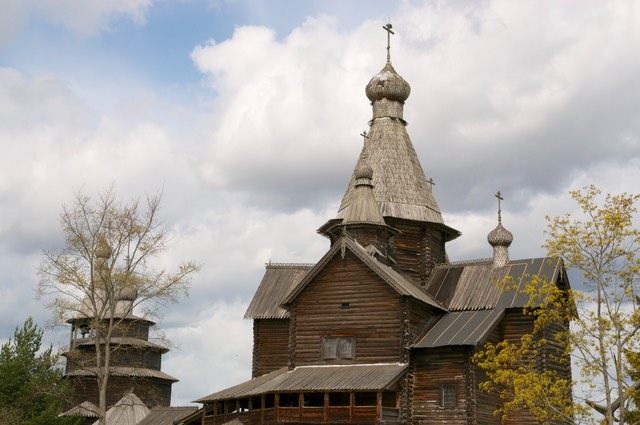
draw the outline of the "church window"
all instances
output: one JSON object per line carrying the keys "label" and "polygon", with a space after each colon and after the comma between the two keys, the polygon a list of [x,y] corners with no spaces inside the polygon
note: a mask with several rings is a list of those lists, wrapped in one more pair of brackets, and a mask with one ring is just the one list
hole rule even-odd
{"label": "church window", "polygon": [[457,405],[457,386],[454,384],[442,384],[440,394],[441,392],[441,406],[445,408],[455,408]]}
{"label": "church window", "polygon": [[323,358],[328,360],[333,359],[353,359],[355,352],[355,338],[351,336],[332,337],[323,337]]}

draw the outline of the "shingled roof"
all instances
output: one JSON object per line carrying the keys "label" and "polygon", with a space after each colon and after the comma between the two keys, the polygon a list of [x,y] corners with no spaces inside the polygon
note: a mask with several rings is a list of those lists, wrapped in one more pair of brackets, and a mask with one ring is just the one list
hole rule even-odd
{"label": "shingled roof", "polygon": [[396,72],[388,62],[382,70],[372,78],[366,88],[367,95],[372,102],[373,116],[368,134],[365,139],[365,144],[338,211],[337,218],[343,218],[354,196],[358,170],[361,164],[365,159],[373,170],[374,195],[383,216],[444,224],[440,209],[432,193],[431,186],[426,177],[405,127],[406,123],[403,118],[403,105],[410,92],[410,86]]}
{"label": "shingled roof", "polygon": [[289,317],[289,312],[281,307],[282,302],[313,266],[313,264],[274,264],[270,263],[266,265],[266,270],[261,282],[253,298],[244,315],[244,319],[280,319]]}

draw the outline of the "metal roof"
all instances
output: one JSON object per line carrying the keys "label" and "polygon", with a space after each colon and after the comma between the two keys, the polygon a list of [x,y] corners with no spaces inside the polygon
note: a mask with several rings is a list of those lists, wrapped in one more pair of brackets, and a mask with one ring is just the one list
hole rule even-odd
{"label": "metal roof", "polygon": [[[548,281],[556,281],[562,269],[562,261],[558,258],[550,257],[528,259],[511,261],[505,267],[494,267],[492,262],[485,261],[474,263],[456,263],[436,266],[427,285],[427,291],[435,298],[441,302],[451,311],[463,311],[502,308],[524,307],[527,301],[526,296],[522,294],[522,290],[526,284],[534,276],[544,277]],[[509,291],[505,291],[499,284],[508,278],[517,286]]]}
{"label": "metal roof", "polygon": [[[514,308],[523,308],[529,300],[522,292],[525,286],[535,276],[543,278],[549,282],[566,285],[562,260],[553,256],[520,260],[516,260],[503,267],[494,267],[492,260],[483,260],[476,262],[453,263],[436,267],[426,289],[448,308],[449,312],[440,317],[433,327],[429,330],[414,343],[413,348],[430,348],[455,345],[476,345],[481,342],[500,320],[503,316],[505,309]],[[507,279],[511,280],[512,287],[504,288],[499,284]]]}
{"label": "metal roof", "polygon": [[353,253],[357,257],[401,295],[409,296],[441,310],[445,310],[442,304],[408,278],[399,273],[399,272],[377,260],[374,255],[351,238],[345,234],[337,241],[333,245],[330,249],[323,257],[303,278],[300,282],[283,301],[284,304],[290,303],[313,279],[326,265],[334,256],[347,250]]}
{"label": "metal roof", "polygon": [[194,401],[202,403],[217,400],[233,399],[274,392],[332,391],[371,391],[391,388],[406,370],[409,365],[400,363],[385,363],[381,364],[349,365],[326,365],[300,366],[288,372],[286,367],[271,373],[204,397]]}
{"label": "metal roof", "polygon": [[145,418],[136,425],[172,425],[181,420],[187,416],[192,414],[199,409],[195,406],[190,406],[168,407],[157,406],[152,408]]}
{"label": "metal roof", "polygon": [[281,307],[282,302],[313,266],[312,264],[272,264],[270,263],[266,265],[266,270],[261,282],[253,298],[244,315],[244,319],[280,319],[289,317],[289,312]]}
{"label": "metal roof", "polygon": [[411,347],[416,348],[432,348],[444,346],[454,346],[467,345],[474,346],[481,342],[487,334],[497,324],[504,314],[504,310],[500,309],[493,309],[491,310],[484,310],[460,312],[453,312],[446,314],[420,339]]}

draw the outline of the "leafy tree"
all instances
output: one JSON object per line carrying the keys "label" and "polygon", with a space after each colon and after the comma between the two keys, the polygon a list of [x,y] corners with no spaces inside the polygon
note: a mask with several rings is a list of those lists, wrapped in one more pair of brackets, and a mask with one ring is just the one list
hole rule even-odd
{"label": "leafy tree", "polygon": [[43,332],[29,317],[21,328],[16,327],[13,337],[0,348],[0,423],[7,425],[20,424],[36,425],[55,424],[61,425],[74,423],[73,419],[58,417],[69,394],[69,385],[63,378],[61,372],[55,368],[57,358],[51,347],[41,352],[41,347]]}
{"label": "leafy tree", "polygon": [[144,318],[157,316],[159,307],[168,302],[176,302],[178,298],[187,294],[190,278],[201,268],[198,264],[187,262],[180,264],[177,271],[171,273],[164,269],[155,267],[151,260],[167,249],[168,236],[158,216],[161,196],[148,197],[142,207],[139,200],[124,202],[117,200],[115,188],[111,186],[101,194],[95,202],[81,192],[77,194],[71,207],[64,206],[59,220],[66,240],[63,248],[45,251],[43,260],[39,268],[40,277],[39,294],[52,296],[53,300],[50,305],[59,321],[83,318],[93,341],[94,348],[88,358],[79,359],[78,350],[71,350],[68,359],[83,367],[94,377],[98,387],[99,399],[98,412],[99,424],[104,425],[107,407],[107,392],[114,353],[122,347],[117,342],[135,309],[141,310]]}
{"label": "leafy tree", "polygon": [[[519,344],[500,343],[496,345],[489,344],[484,351],[476,355],[477,364],[486,371],[489,379],[483,389],[498,390],[506,403],[500,413],[505,414],[527,408],[541,424],[562,418],[566,422],[580,422],[586,419],[585,412],[602,414],[605,425],[638,423],[629,413],[629,406],[640,388],[637,357],[632,354],[640,352],[640,313],[637,307],[640,294],[639,276],[640,270],[640,231],[634,228],[635,205],[640,195],[626,194],[601,196],[601,190],[592,185],[570,193],[582,212],[580,218],[567,214],[552,218],[548,217],[547,239],[545,243],[549,255],[561,257],[567,267],[581,271],[583,279],[582,290],[563,291],[538,280],[537,284],[526,288],[531,302],[527,310],[536,320],[533,334],[524,336]],[[557,353],[570,353],[581,374],[581,389],[587,388],[590,396],[581,401],[569,392],[570,385],[553,370],[542,368],[534,362],[521,362],[540,355],[550,342],[557,349]],[[515,369],[524,373],[522,378],[514,377],[514,383],[504,381]],[[564,412],[558,416],[549,416],[550,412]]]}
{"label": "leafy tree", "polygon": [[[523,289],[529,300],[524,309],[524,315],[532,320],[532,333],[523,335],[517,343],[505,340],[495,344],[487,343],[482,351],[477,352],[472,360],[485,371],[488,379],[479,383],[480,390],[499,394],[504,404],[497,407],[495,412],[505,422],[510,415],[526,410],[538,423],[571,423],[585,414],[585,410],[573,402],[571,376],[567,371],[570,364],[570,342],[569,323],[575,313],[574,304],[571,293],[538,276],[532,276]],[[500,283],[508,291],[516,288],[515,282],[509,280]],[[551,365],[563,365],[564,367],[550,367]]]}

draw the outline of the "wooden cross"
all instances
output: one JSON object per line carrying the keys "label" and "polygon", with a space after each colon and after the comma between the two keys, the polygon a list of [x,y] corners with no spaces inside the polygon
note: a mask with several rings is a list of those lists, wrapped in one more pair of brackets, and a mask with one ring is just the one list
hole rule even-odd
{"label": "wooden cross", "polygon": [[387,62],[390,63],[390,35],[392,34],[396,35],[395,34],[392,30],[392,25],[389,23],[382,27],[386,32],[387,30]]}
{"label": "wooden cross", "polygon": [[359,135],[363,137],[363,141],[366,145],[366,140],[368,139],[368,135],[366,131],[364,131]]}
{"label": "wooden cross", "polygon": [[498,198],[498,219],[500,223],[501,221],[501,201],[505,199],[502,196],[500,191],[498,191],[496,195],[495,193],[495,197]]}

